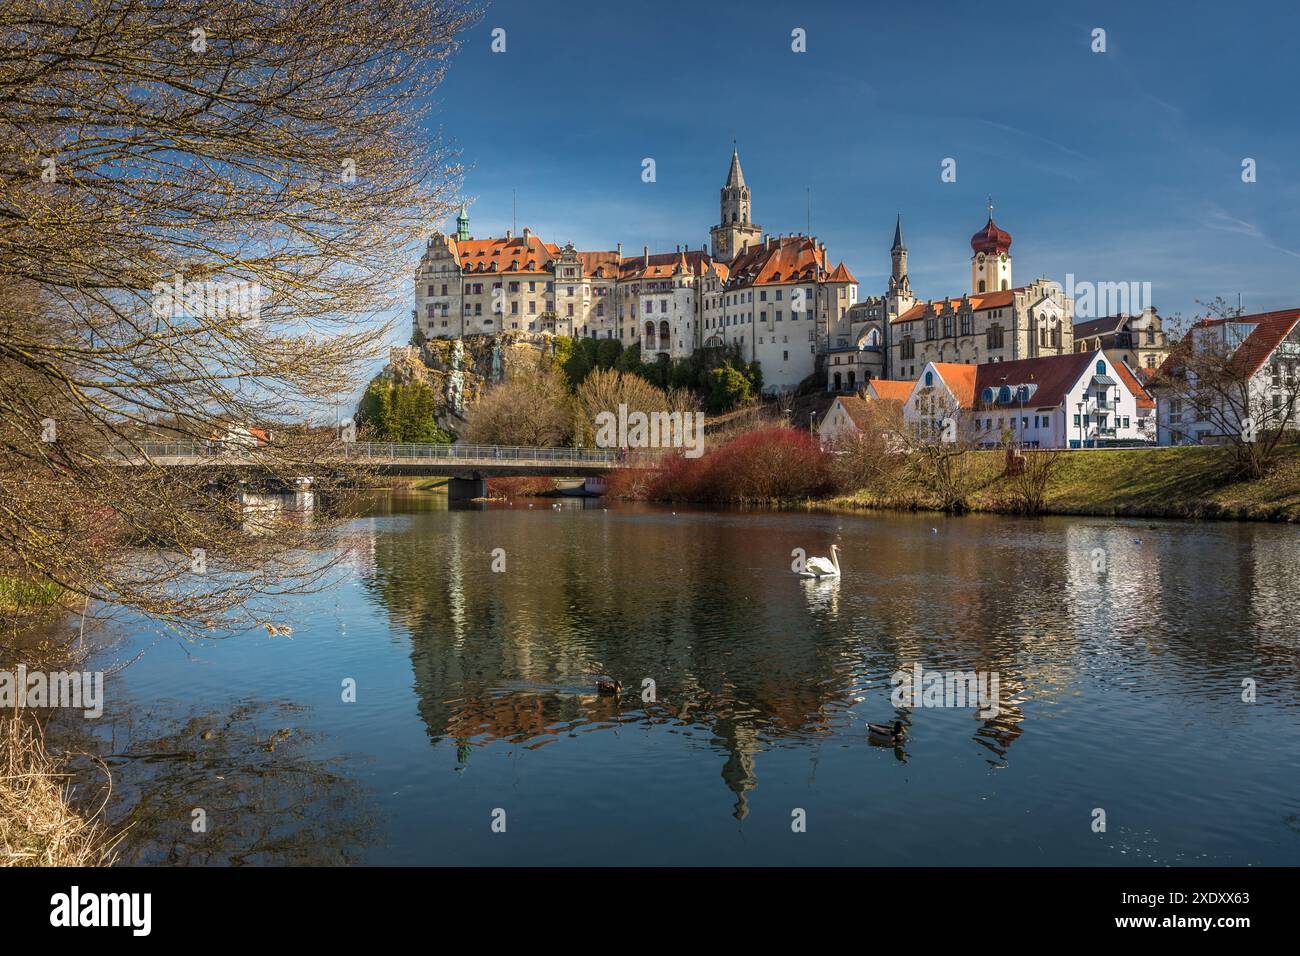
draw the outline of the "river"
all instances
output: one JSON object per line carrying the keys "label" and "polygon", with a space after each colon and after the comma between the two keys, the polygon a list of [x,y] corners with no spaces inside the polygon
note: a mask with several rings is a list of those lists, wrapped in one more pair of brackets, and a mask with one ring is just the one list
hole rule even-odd
{"label": "river", "polygon": [[[444,864],[1297,865],[1300,854],[1300,552],[1293,526],[1058,518],[718,511],[572,500],[449,510],[440,497],[383,496],[348,529],[355,546],[336,588],[293,599],[288,637],[248,631],[183,648],[137,621],[114,624],[92,665],[110,668],[107,711],[90,734],[113,774],[112,820],[133,827],[122,849],[124,862],[195,864],[286,863]],[[997,675],[996,713],[971,706],[893,706],[890,674],[915,668]],[[814,582],[791,573],[793,549],[822,556],[840,545],[841,579]],[[901,744],[869,736],[866,723],[907,723]],[[598,695],[594,679],[603,673],[623,682],[618,697]]]}

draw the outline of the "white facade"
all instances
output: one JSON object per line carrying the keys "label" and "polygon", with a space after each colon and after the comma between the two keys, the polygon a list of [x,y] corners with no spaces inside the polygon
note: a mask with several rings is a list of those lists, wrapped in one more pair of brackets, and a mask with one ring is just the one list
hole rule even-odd
{"label": "white facade", "polygon": [[1010,441],[1037,448],[1085,448],[1144,441],[1138,397],[1127,385],[1125,377],[1100,350],[1089,356],[1065,356],[1013,363],[990,363],[980,366],[927,363],[904,405],[904,420],[915,430],[941,434],[946,417],[957,421],[956,438],[983,447],[994,447]]}

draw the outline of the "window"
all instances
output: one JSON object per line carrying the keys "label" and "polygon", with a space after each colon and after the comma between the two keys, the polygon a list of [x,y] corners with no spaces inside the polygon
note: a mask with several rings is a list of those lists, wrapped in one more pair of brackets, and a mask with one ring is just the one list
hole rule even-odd
{"label": "window", "polygon": [[925,383],[926,387],[933,387],[933,374],[930,370],[925,373]]}
{"label": "window", "polygon": [[1103,360],[1099,360],[1096,364],[1096,375],[1106,375],[1106,364]]}

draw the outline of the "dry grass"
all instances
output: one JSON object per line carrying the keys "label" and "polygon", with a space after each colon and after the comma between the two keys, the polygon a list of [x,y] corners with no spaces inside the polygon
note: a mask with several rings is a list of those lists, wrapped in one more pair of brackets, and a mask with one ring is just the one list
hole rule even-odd
{"label": "dry grass", "polygon": [[[1225,447],[1189,447],[1064,453],[1047,483],[1042,507],[1043,513],[1060,514],[1182,518],[1214,518],[1300,522],[1300,446],[1290,445],[1280,448],[1274,466],[1266,478],[1243,481],[1232,477],[1232,450]],[[824,503],[827,507],[939,510],[942,504],[914,481],[902,481],[885,488],[869,487]],[[1006,481],[1001,475],[1004,463],[1003,452],[973,452],[977,481],[969,502],[970,510],[985,512],[1016,511],[1006,493]]]}
{"label": "dry grass", "polygon": [[0,717],[0,866],[107,866],[113,863],[119,836],[111,837],[102,821],[103,803],[87,816],[74,807],[72,789],[63,768],[64,762],[47,752],[41,727],[35,720],[21,715]]}

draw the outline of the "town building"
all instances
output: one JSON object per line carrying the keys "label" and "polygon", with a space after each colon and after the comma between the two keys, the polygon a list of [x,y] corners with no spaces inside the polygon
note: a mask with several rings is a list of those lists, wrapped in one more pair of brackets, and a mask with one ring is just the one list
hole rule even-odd
{"label": "town building", "polygon": [[820,441],[824,444],[830,444],[856,434],[869,426],[870,401],[858,395],[839,395],[834,399],[819,423],[817,430]]}
{"label": "town building", "polygon": [[428,240],[416,272],[415,335],[424,338],[526,332],[620,340],[625,347],[640,346],[643,361],[686,358],[699,348],[730,346],[761,366],[765,393],[789,391],[814,374],[836,335],[847,335],[849,311],[857,301],[857,281],[842,262],[833,265],[823,244],[810,235],[767,235],[752,219],[752,196],[735,149],[720,196],[719,222],[710,231],[712,249],[678,246],[674,252],[623,256],[623,250],[589,252],[544,242],[526,227],[521,237],[474,239],[467,209],[461,208],[454,237],[436,230]]}
{"label": "town building", "polygon": [[1172,350],[1147,385],[1156,399],[1158,439],[1160,445],[1217,444],[1240,440],[1244,434],[1300,428],[1300,308],[1206,320],[1196,323]]}
{"label": "town building", "polygon": [[1147,442],[1154,436],[1144,431],[1143,418],[1150,419],[1154,404],[1131,371],[1099,350],[1092,353],[1077,353],[979,364],[927,362],[904,403],[904,422],[918,434],[933,436],[935,440],[955,440],[986,448],[1012,443],[1031,448],[1087,448]]}
{"label": "town building", "polygon": [[1159,367],[1169,353],[1168,336],[1164,329],[1164,321],[1152,306],[1137,315],[1120,314],[1074,324],[1074,345],[1077,352],[1092,352],[1102,348],[1114,362],[1122,362],[1141,375],[1149,374]]}
{"label": "town building", "polygon": [[[970,290],[960,295],[922,301],[914,295],[908,274],[908,252],[899,215],[891,248],[891,272],[885,294],[859,301],[836,348],[848,353],[855,349],[865,354],[841,360],[860,380],[863,375],[913,380],[927,363],[978,365],[1068,354],[1073,351],[1073,303],[1058,284],[1044,277],[1022,286],[1013,285],[1010,234],[995,224],[990,203],[987,222],[972,238]],[[828,366],[827,390],[835,391],[832,362]],[[847,382],[847,367],[842,370],[841,387]]]}

